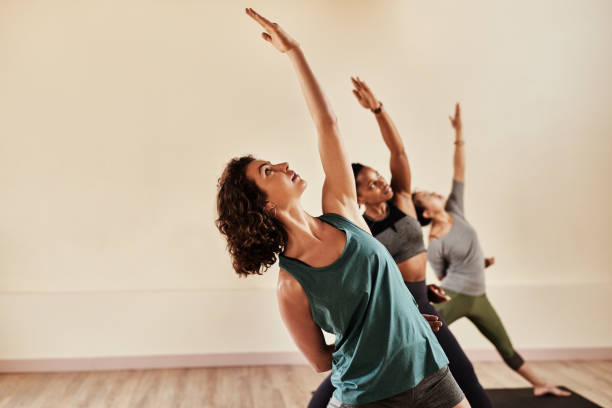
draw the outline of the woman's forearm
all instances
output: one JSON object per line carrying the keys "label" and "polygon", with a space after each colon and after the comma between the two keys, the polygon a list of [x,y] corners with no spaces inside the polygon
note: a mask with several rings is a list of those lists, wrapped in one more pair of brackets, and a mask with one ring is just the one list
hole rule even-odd
{"label": "woman's forearm", "polygon": [[375,114],[376,119],[380,129],[383,139],[391,154],[397,156],[405,154],[404,146],[399,133],[389,115],[382,106],[380,113]]}
{"label": "woman's forearm", "polygon": [[463,182],[465,178],[465,152],[464,141],[461,130],[457,130],[454,144],[455,144],[454,156],[453,160],[454,168],[454,174],[453,179]]}
{"label": "woman's forearm", "polygon": [[322,131],[328,129],[336,124],[337,119],[315,76],[310,68],[300,47],[297,47],[287,52],[298,78],[299,83],[311,116],[318,131]]}

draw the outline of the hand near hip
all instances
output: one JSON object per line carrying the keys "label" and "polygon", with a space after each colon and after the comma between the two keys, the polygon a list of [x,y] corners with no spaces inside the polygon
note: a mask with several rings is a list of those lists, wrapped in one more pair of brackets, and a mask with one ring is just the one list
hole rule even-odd
{"label": "hand near hip", "polygon": [[439,320],[438,316],[426,314],[422,314],[422,316],[426,319],[430,326],[433,331],[435,332],[439,331],[440,327],[444,324]]}
{"label": "hand near hip", "polygon": [[427,295],[430,302],[435,303],[442,303],[451,300],[451,297],[445,294],[443,288],[435,284],[428,284],[427,287],[428,291]]}

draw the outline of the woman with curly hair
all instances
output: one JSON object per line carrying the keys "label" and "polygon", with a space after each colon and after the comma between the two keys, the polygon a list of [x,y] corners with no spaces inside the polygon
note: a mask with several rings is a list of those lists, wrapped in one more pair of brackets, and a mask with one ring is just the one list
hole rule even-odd
{"label": "woman with curly hair", "polygon": [[[446,366],[448,362],[431,329],[404,285],[397,266],[388,252],[371,234],[359,212],[351,168],[341,138],[336,118],[309,66],[299,45],[286,32],[251,9],[246,13],[264,28],[263,39],[288,56],[295,70],[317,132],[317,139],[325,177],[322,195],[323,216],[314,217],[304,211],[299,200],[307,184],[287,163],[272,163],[247,156],[231,160],[219,181],[217,226],[227,239],[235,270],[242,275],[261,274],[280,257],[277,296],[281,316],[295,343],[314,369],[320,372],[332,370],[332,382],[336,389],[328,406],[334,408],[357,405],[367,407],[470,407]],[[337,343],[327,346],[322,330],[335,334]]]}
{"label": "woman with curly hair", "polygon": [[[363,217],[375,238],[379,240],[389,251],[401,272],[404,283],[416,301],[421,313],[437,315],[435,308],[430,302],[440,303],[450,299],[439,286],[425,283],[427,258],[422,229],[419,223],[411,195],[412,173],[403,141],[389,114],[367,84],[358,77],[352,79],[353,93],[362,107],[373,113],[379,127],[383,141],[389,150],[391,179],[389,183],[373,168],[357,163],[352,164],[359,204],[365,206]],[[492,403],[479,381],[471,363],[447,325],[443,325],[435,334],[449,361],[449,368],[470,404],[474,408],[492,408]],[[333,387],[328,376],[321,384],[314,393],[308,408],[323,408],[333,392]]]}
{"label": "woman with curly hair", "polygon": [[451,124],[455,131],[455,149],[453,159],[454,169],[451,192],[446,201],[442,195],[431,192],[417,192],[412,194],[419,222],[424,226],[431,224],[427,257],[436,275],[442,282],[442,286],[452,300],[436,307],[441,316],[448,325],[462,317],[467,317],[494,346],[507,365],[532,384],[534,396],[539,396],[549,394],[557,396],[569,396],[570,393],[548,383],[535,374],[530,365],[524,361],[514,348],[501,320],[486,295],[485,278],[485,269],[494,264],[494,258],[485,258],[475,230],[467,220],[464,211],[465,155],[460,105],[456,103],[454,116],[449,117]]}

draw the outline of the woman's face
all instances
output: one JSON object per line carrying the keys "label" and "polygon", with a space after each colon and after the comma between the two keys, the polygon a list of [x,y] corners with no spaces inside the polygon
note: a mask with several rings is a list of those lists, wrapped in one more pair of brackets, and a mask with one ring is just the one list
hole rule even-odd
{"label": "woman's face", "polygon": [[289,164],[286,162],[275,164],[262,160],[254,160],[246,166],[246,177],[254,181],[259,188],[266,194],[268,202],[272,205],[281,209],[286,208],[293,202],[299,199],[306,188],[307,182],[301,178],[298,174],[289,168]]}
{"label": "woman's face", "polygon": [[393,196],[393,192],[390,186],[383,177],[375,170],[365,165],[358,174],[356,179],[358,200],[360,204],[371,205],[375,205],[390,200]]}
{"label": "woman's face", "polygon": [[422,191],[415,193],[415,199],[425,208],[425,212],[422,214],[427,218],[431,218],[433,213],[434,214],[438,212],[444,210],[445,204],[445,197],[440,194],[433,192]]}

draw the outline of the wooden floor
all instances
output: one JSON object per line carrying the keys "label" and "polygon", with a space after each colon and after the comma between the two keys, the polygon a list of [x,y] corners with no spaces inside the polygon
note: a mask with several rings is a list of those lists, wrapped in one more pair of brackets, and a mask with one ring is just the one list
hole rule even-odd
{"label": "wooden floor", "polygon": [[[84,407],[90,408],[107,407],[182,407],[240,407],[305,407],[311,393],[325,376],[314,372],[307,366],[261,366],[253,367],[90,372],[60,373],[0,374],[0,407],[18,407],[31,408],[46,407],[61,408]],[[612,407],[612,361],[581,361],[577,362],[535,362],[531,363],[538,374],[555,383],[565,385],[589,399],[605,407]],[[475,368],[484,388],[525,387],[526,383],[502,363],[476,363]]]}

